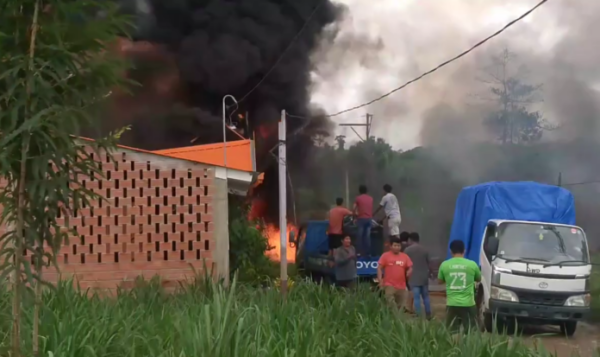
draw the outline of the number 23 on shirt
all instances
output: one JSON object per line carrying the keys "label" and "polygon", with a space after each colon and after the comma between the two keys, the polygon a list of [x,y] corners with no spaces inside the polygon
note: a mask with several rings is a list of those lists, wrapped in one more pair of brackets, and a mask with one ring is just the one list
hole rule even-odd
{"label": "number 23 on shirt", "polygon": [[444,281],[446,285],[447,297],[447,306],[463,306],[467,307],[475,305],[474,294],[474,282],[481,280],[481,273],[479,268],[475,262],[464,258],[453,258],[442,263],[439,270],[438,279]]}

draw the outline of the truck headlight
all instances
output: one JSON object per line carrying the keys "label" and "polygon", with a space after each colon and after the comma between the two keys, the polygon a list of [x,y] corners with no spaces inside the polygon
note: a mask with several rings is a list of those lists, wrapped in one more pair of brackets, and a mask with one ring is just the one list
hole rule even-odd
{"label": "truck headlight", "polygon": [[491,298],[497,300],[512,302],[519,302],[519,300],[517,296],[514,292],[504,289],[496,287],[492,287],[491,290]]}
{"label": "truck headlight", "polygon": [[564,306],[579,307],[589,307],[591,303],[591,295],[589,294],[586,294],[582,295],[572,296],[567,299],[564,305]]}

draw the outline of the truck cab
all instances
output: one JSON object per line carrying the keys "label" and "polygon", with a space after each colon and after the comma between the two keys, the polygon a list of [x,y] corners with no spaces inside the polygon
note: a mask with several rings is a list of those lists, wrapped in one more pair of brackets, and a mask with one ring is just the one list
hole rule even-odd
{"label": "truck cab", "polygon": [[564,188],[532,182],[491,182],[464,188],[457,199],[450,240],[461,240],[465,243],[466,251],[465,257],[477,263],[481,267],[482,279],[477,287],[476,298],[482,324],[487,330],[511,328],[517,323],[558,325],[564,334],[570,336],[575,333],[578,322],[590,315],[590,280],[592,269],[585,232],[582,228],[575,225],[575,207],[573,195]]}
{"label": "truck cab", "polygon": [[487,225],[482,242],[480,259],[482,275],[480,309],[484,326],[489,330],[493,329],[493,324],[512,323],[516,320],[524,323],[547,324],[558,324],[563,334],[570,336],[575,333],[577,322],[587,317],[590,313],[590,278],[592,269],[585,232],[578,226],[549,223],[509,220],[490,220]]}
{"label": "truck cab", "polygon": [[[297,238],[293,242],[296,246],[296,263],[300,271],[318,281],[322,281],[335,283],[335,274],[334,269],[331,264],[332,260],[328,255],[328,237],[327,232],[329,223],[325,220],[314,220],[308,222],[300,227]],[[379,259],[384,249],[384,237],[383,228],[374,221],[371,230],[371,252],[370,257],[359,257],[357,261],[357,274],[359,279],[367,279],[372,280],[376,278]],[[354,246],[356,246],[356,242],[358,234],[358,229],[351,216],[347,216],[344,220],[343,225],[343,233],[351,237]]]}

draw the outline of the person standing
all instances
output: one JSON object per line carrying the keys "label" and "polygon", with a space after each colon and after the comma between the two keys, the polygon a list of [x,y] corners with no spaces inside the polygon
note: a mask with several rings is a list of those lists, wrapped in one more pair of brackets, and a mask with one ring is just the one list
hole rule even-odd
{"label": "person standing", "polygon": [[392,192],[392,188],[390,184],[386,184],[382,187],[385,193],[381,200],[380,204],[374,214],[378,213],[383,208],[388,222],[389,233],[390,237],[399,237],[400,233],[401,216],[398,201],[396,197]]}
{"label": "person standing", "polygon": [[342,239],[344,238],[343,231],[343,221],[345,216],[352,215],[351,211],[343,206],[343,198],[336,198],[336,206],[329,211],[328,216],[329,225],[328,227],[329,249],[329,255],[332,256],[334,250],[342,245]]}
{"label": "person standing", "polygon": [[457,240],[450,242],[450,249],[452,258],[442,263],[439,270],[438,276],[438,280],[446,286],[447,305],[446,314],[446,323],[452,331],[457,332],[462,325],[465,332],[472,328],[477,328],[477,310],[475,300],[475,293],[474,283],[481,281],[481,273],[480,269],[476,263],[470,260],[464,258],[465,248],[464,242]]}
{"label": "person standing", "polygon": [[401,245],[401,251],[404,252],[409,245],[410,235],[410,233],[406,231],[402,231],[399,236]]}
{"label": "person standing", "polygon": [[354,205],[354,213],[357,218],[358,234],[358,240],[357,244],[359,255],[371,257],[371,238],[370,236],[372,223],[373,209],[373,198],[367,194],[367,187],[364,185],[359,185],[359,196],[356,197]]}
{"label": "person standing", "polygon": [[337,285],[344,288],[353,288],[357,277],[356,254],[355,248],[352,244],[350,236],[345,236],[342,241],[342,246],[335,249],[334,253],[335,273]]}
{"label": "person standing", "polygon": [[401,252],[401,246],[399,238],[392,236],[390,251],[385,252],[379,259],[377,273],[377,278],[380,286],[383,290],[387,301],[391,306],[396,306],[400,311],[404,311],[406,306],[407,290],[407,276],[410,277],[412,273],[412,262],[406,254]]}
{"label": "person standing", "polygon": [[[413,305],[413,295],[411,291],[411,286],[408,276],[407,279],[407,294],[406,311],[411,314],[415,313],[414,312],[412,307]],[[409,244],[410,233],[406,231],[402,231],[399,235],[401,247],[401,252],[403,252],[404,253]]]}
{"label": "person standing", "polygon": [[416,231],[409,234],[409,245],[404,251],[409,257],[413,263],[413,273],[409,280],[410,292],[411,290],[414,301],[414,310],[417,315],[421,317],[421,300],[422,298],[425,311],[425,315],[427,319],[431,319],[431,309],[429,293],[429,278],[431,274],[430,265],[430,259],[428,250],[420,244],[420,236]]}

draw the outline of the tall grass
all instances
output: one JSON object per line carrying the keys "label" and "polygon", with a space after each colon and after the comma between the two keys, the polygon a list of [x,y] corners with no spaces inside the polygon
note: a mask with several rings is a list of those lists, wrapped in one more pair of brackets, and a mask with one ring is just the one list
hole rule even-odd
{"label": "tall grass", "polygon": [[[80,357],[104,356],[210,357],[329,356],[462,356],[541,356],[543,352],[531,350],[514,340],[510,343],[502,336],[475,333],[461,338],[453,338],[439,323],[418,321],[392,314],[382,303],[379,297],[366,289],[350,294],[307,283],[297,283],[283,302],[276,289],[256,289],[238,285],[226,290],[214,285],[197,283],[183,288],[177,294],[167,294],[156,284],[148,284],[127,292],[122,292],[115,298],[88,297],[67,284],[62,284],[54,291],[49,291],[44,295],[45,307],[41,315],[41,356]],[[9,342],[10,312],[10,295],[3,291],[0,296],[0,355],[5,357]],[[27,315],[24,336],[29,336],[31,317]],[[31,346],[26,345],[25,355],[31,355]]]}
{"label": "tall grass", "polygon": [[[591,281],[592,309],[592,319],[596,322],[600,322],[600,265],[593,266]],[[600,264],[600,254],[597,254],[592,261],[596,264]]]}

